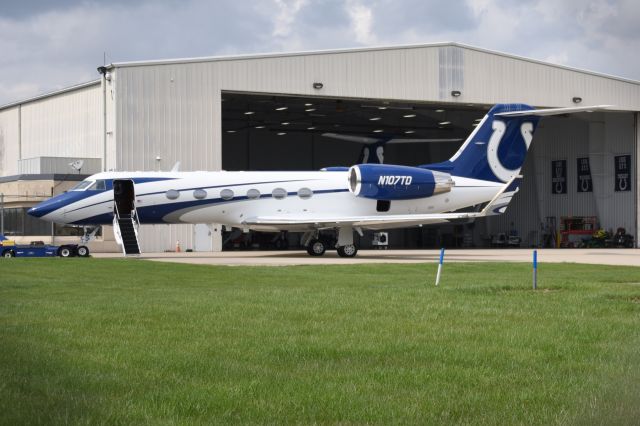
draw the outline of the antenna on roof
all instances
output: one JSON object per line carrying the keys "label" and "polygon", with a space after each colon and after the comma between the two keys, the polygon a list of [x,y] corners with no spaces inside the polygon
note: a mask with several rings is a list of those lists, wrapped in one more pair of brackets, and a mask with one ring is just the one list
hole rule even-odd
{"label": "antenna on roof", "polygon": [[73,169],[78,171],[78,174],[80,174],[84,163],[84,160],[80,159],[81,160],[76,160],[68,164]]}

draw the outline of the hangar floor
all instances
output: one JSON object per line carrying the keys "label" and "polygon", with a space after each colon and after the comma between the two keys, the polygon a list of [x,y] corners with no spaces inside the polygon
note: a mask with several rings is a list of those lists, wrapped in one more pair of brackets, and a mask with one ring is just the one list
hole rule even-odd
{"label": "hangar floor", "polygon": [[[339,258],[335,252],[329,252],[321,257],[312,257],[301,251],[236,251],[208,253],[199,252],[189,253],[152,253],[140,255],[142,259],[168,262],[215,265],[270,265],[274,266],[334,264],[379,263],[411,263],[438,262],[439,250],[361,250],[355,259]],[[640,266],[640,249],[538,249],[538,259],[540,263],[559,263],[568,262],[575,263],[632,266]],[[532,258],[532,249],[451,249],[446,252],[445,262],[530,262]],[[96,258],[121,257],[121,255],[112,253],[99,253],[94,255]]]}

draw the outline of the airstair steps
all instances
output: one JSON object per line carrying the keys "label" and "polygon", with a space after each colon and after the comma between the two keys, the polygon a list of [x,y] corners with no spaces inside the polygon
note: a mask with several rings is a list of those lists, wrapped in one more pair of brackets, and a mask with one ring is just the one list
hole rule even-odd
{"label": "airstair steps", "polygon": [[121,214],[117,219],[118,224],[123,247],[125,255],[136,255],[140,254],[140,250],[137,236],[134,225],[134,220],[130,214]]}

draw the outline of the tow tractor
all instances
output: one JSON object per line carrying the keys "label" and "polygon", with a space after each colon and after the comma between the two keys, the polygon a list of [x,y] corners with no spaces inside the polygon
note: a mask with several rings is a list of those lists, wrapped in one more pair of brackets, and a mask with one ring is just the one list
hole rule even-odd
{"label": "tow tractor", "polygon": [[61,246],[46,244],[41,241],[33,241],[27,245],[18,245],[13,241],[7,239],[4,235],[0,234],[0,253],[3,258],[20,257],[72,257],[76,256],[83,257],[89,257],[89,249],[83,245],[72,244],[60,245]]}

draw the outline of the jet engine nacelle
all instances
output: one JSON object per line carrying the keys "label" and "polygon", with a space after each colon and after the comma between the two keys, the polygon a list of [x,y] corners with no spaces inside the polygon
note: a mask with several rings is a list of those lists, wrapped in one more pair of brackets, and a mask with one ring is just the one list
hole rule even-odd
{"label": "jet engine nacelle", "polygon": [[349,170],[349,189],[355,196],[378,200],[403,200],[424,198],[451,191],[454,184],[450,174],[421,168],[396,165],[374,164],[362,164],[353,166]]}

